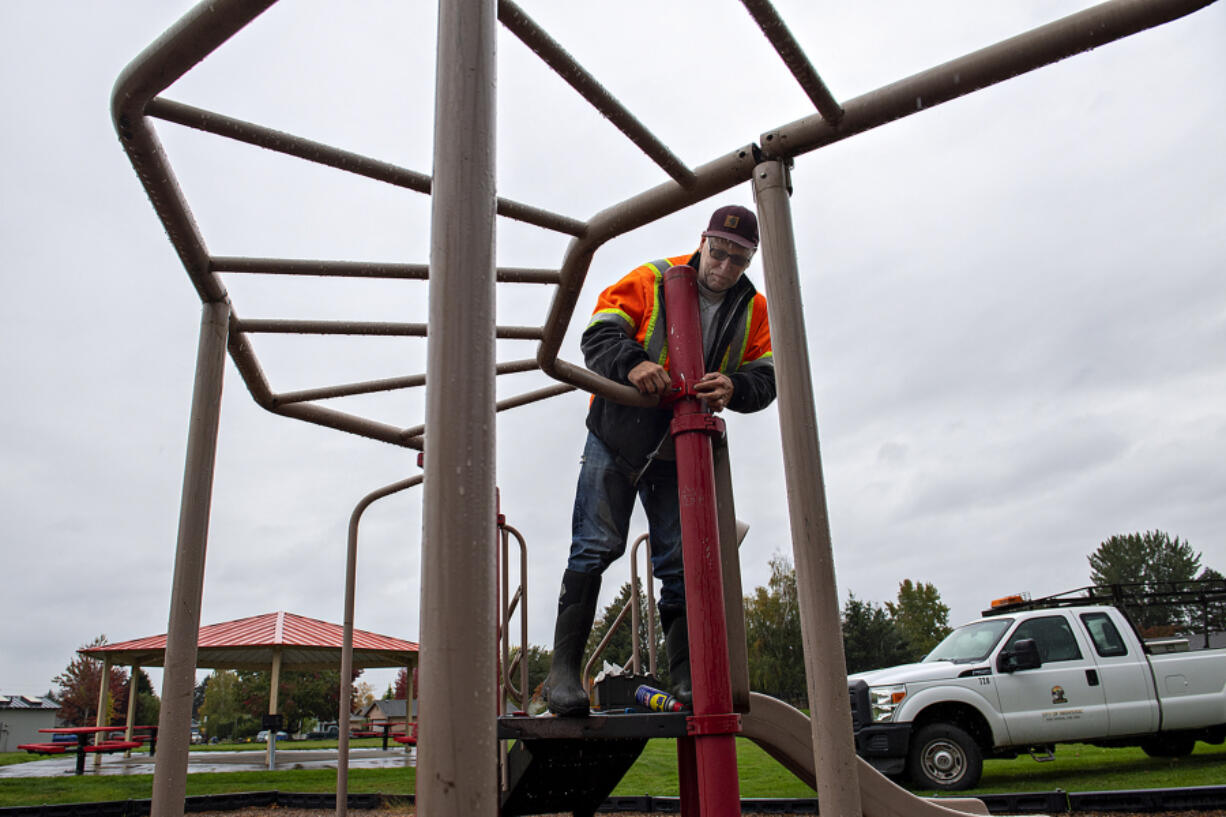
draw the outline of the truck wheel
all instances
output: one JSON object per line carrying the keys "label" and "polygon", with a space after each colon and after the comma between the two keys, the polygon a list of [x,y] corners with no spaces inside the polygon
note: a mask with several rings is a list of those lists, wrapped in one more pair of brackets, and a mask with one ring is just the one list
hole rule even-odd
{"label": "truck wheel", "polygon": [[979,781],[982,771],[982,752],[972,737],[959,727],[950,724],[934,723],[920,728],[914,737],[908,756],[907,768],[910,778],[917,787],[951,791],[969,789]]}
{"label": "truck wheel", "polygon": [[1185,735],[1160,735],[1144,740],[1141,744],[1141,748],[1148,756],[1156,758],[1173,758],[1184,757],[1191,754],[1195,745],[1195,738]]}

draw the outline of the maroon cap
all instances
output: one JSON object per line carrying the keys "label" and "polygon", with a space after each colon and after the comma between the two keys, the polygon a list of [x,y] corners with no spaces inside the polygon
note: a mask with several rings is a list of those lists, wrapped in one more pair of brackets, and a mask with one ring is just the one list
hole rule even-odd
{"label": "maroon cap", "polygon": [[712,216],[708,227],[703,236],[713,236],[726,239],[748,249],[757,249],[759,238],[757,218],[753,211],[741,206],[731,205],[718,208]]}

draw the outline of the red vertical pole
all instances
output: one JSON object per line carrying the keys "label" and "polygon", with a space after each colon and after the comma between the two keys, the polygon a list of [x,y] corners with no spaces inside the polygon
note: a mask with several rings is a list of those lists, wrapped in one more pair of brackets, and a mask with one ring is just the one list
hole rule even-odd
{"label": "red vertical pole", "polygon": [[700,815],[707,817],[741,814],[734,734],[739,730],[739,717],[733,711],[723,596],[711,435],[722,433],[723,421],[708,412],[691,388],[705,373],[695,269],[677,265],[664,274],[664,290],[668,329],[669,368],[675,385],[682,385],[682,393],[674,405],[672,432],[675,439],[694,712],[686,727],[693,741]]}

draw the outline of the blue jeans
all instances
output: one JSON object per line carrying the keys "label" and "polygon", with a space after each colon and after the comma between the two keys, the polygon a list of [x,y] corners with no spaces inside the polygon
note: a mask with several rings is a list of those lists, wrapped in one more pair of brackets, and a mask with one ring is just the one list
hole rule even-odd
{"label": "blue jeans", "polygon": [[637,493],[647,517],[654,575],[663,584],[658,604],[660,611],[683,612],[685,608],[684,581],[676,462],[653,460],[635,483],[633,472],[618,463],[612,452],[593,434],[589,432],[582,459],[572,519],[572,542],[567,566],[569,570],[598,575],[626,551],[629,523]]}

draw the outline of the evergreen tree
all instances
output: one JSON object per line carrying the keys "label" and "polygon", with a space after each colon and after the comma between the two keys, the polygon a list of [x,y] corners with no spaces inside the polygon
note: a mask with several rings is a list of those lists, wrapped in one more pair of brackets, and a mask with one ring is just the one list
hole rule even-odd
{"label": "evergreen tree", "polygon": [[[593,670],[593,675],[598,674],[606,661],[619,667],[628,665],[632,656],[633,642],[631,619],[632,614],[628,611],[620,626],[615,630]],[[589,659],[629,601],[631,594],[631,586],[628,582],[623,584],[614,600],[596,618],[584,651],[584,662]],[[648,609],[645,593],[639,592],[638,597],[640,626],[637,635],[640,652],[640,659],[643,672],[648,672],[648,626],[647,617]],[[658,660],[657,674],[663,680],[667,680],[667,661],[665,657],[662,629],[657,616],[656,633],[656,644]]]}
{"label": "evergreen tree", "polygon": [[[1188,542],[1158,530],[1113,536],[1101,543],[1097,550],[1088,557],[1091,582],[1096,585],[1139,584],[1141,592],[1158,593],[1172,590],[1172,584],[1192,580],[1200,567],[1201,554],[1194,551]],[[1181,629],[1187,625],[1187,615],[1176,605],[1136,604],[1127,606],[1127,611],[1141,630],[1160,627]]]}
{"label": "evergreen tree", "polygon": [[849,592],[842,616],[842,626],[846,665],[848,674],[907,663],[912,651],[902,631],[884,608],[874,603],[861,601]]}
{"label": "evergreen tree", "polygon": [[907,661],[919,661],[952,631],[948,624],[949,608],[941,600],[939,591],[931,583],[913,583],[910,578],[900,583],[896,603],[886,602],[885,608],[908,644],[909,652]]}

